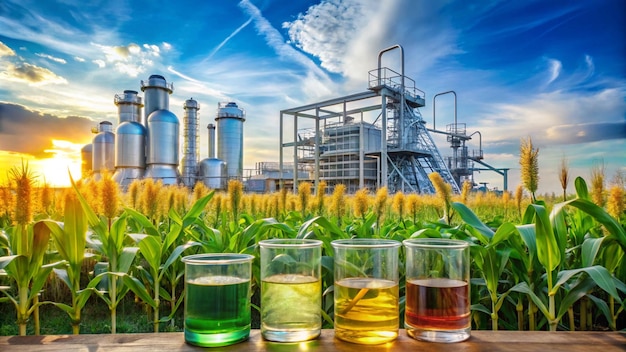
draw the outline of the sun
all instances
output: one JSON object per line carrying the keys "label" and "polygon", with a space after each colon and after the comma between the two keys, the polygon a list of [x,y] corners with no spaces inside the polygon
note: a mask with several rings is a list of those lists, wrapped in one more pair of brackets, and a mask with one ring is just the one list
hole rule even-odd
{"label": "sun", "polygon": [[45,183],[52,187],[69,187],[71,184],[69,173],[76,180],[81,177],[81,167],[82,163],[80,151],[82,145],[66,141],[58,140],[52,140],[53,148],[45,151],[54,155],[50,158],[32,160],[31,163],[34,172],[40,176],[40,182]]}

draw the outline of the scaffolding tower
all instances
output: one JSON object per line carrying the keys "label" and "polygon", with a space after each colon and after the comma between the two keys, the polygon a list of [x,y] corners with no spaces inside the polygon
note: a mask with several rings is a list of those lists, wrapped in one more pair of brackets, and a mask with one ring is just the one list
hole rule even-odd
{"label": "scaffolding tower", "polygon": [[[350,194],[361,188],[377,189],[386,186],[391,194],[397,192],[434,193],[434,188],[428,177],[431,172],[438,172],[456,194],[460,192],[459,187],[433,140],[418,109],[425,106],[425,93],[415,87],[415,81],[404,75],[404,50],[399,44],[380,51],[378,58],[378,68],[369,72],[368,91],[280,111],[280,130],[279,171],[281,183],[285,172],[285,150],[292,152],[293,191],[297,191],[298,181],[314,181],[316,189],[320,181],[325,181],[330,191],[338,184],[344,184]],[[400,49],[402,67],[400,74],[386,67],[381,67],[382,54],[395,49]],[[293,135],[285,130],[285,119],[288,115],[293,117]],[[298,180],[298,171],[303,168],[311,170],[309,179]],[[301,119],[312,120],[315,127],[298,128]]]}

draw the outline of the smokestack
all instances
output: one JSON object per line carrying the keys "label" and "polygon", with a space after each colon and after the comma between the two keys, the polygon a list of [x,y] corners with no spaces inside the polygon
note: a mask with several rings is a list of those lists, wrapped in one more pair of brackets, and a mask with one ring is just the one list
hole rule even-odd
{"label": "smokestack", "polygon": [[215,148],[215,125],[213,124],[208,124],[207,129],[208,127],[208,158],[214,158],[216,157]]}
{"label": "smokestack", "polygon": [[192,98],[185,101],[184,106],[184,141],[182,165],[182,173],[183,181],[187,187],[191,187],[195,186],[198,161],[198,152],[198,111],[200,108],[199,104]]}

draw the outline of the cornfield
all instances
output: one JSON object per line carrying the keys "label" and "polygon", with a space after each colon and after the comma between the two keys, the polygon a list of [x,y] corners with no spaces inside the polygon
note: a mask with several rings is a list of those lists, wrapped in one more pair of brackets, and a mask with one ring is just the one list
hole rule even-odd
{"label": "cornfield", "polygon": [[[240,181],[229,181],[227,193],[210,190],[200,183],[192,190],[176,186],[167,186],[149,179],[134,182],[124,194],[107,174],[98,181],[74,182],[71,188],[54,190],[46,185],[39,186],[26,167],[12,170],[11,182],[0,189],[0,305],[14,305],[20,335],[26,334],[26,324],[34,322],[35,334],[39,334],[39,307],[49,303],[69,315],[74,334],[80,333],[81,311],[90,298],[94,297],[111,312],[111,332],[116,333],[117,308],[123,297],[132,292],[151,314],[154,332],[174,323],[173,318],[184,302],[182,257],[190,254],[227,252],[252,254],[257,257],[253,265],[253,291],[259,291],[258,241],[271,238],[315,238],[323,241],[322,279],[324,328],[333,327],[333,301],[327,297],[333,284],[331,240],[358,237],[401,240],[419,237],[450,238],[470,242],[472,258],[472,329],[543,330],[566,330],[625,329],[626,267],[626,214],[624,210],[624,184],[617,184],[600,195],[590,192],[584,179],[575,179],[576,194],[561,202],[553,197],[536,197],[532,188],[526,196],[520,186],[514,194],[472,193],[465,186],[462,195],[455,195],[438,180],[439,175],[429,175],[438,187],[436,195],[388,194],[385,188],[375,192],[365,189],[348,196],[343,187],[337,187],[329,194],[323,181],[316,189],[309,183],[299,183],[297,194],[284,190],[269,194],[247,194]],[[400,252],[400,302],[404,294],[404,255]]]}

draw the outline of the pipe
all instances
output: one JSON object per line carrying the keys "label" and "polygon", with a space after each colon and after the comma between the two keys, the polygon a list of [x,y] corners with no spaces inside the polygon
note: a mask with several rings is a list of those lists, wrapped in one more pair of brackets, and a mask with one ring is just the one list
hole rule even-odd
{"label": "pipe", "polygon": [[454,134],[456,134],[457,122],[457,96],[455,91],[449,91],[445,92],[439,93],[433,96],[433,129],[437,129],[435,127],[435,111],[436,111],[435,107],[435,103],[436,103],[435,99],[437,96],[452,93],[454,96],[454,121],[455,129]]}

